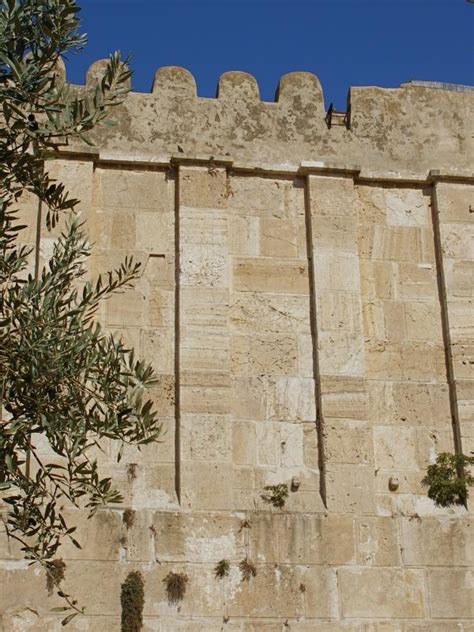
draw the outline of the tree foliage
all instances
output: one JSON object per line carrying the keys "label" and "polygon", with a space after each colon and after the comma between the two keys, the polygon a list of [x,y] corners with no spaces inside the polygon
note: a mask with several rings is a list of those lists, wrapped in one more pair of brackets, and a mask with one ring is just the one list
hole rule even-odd
{"label": "tree foliage", "polygon": [[474,457],[467,456],[462,454],[440,453],[435,463],[428,466],[426,475],[422,482],[428,489],[427,493],[429,498],[433,500],[437,506],[446,507],[457,505],[462,505],[466,507],[469,494],[469,486],[474,485],[474,478],[467,469],[474,464]]}
{"label": "tree foliage", "polygon": [[[71,198],[65,186],[48,175],[46,159],[73,137],[88,142],[87,132],[106,118],[110,108],[124,100],[130,73],[118,54],[112,55],[102,79],[94,88],[78,90],[61,82],[57,70],[62,56],[81,50],[86,40],[79,30],[78,7],[75,0],[0,0],[0,441],[0,484],[4,501],[9,508],[5,520],[8,536],[19,541],[26,557],[43,565],[46,571],[64,538],[73,539],[74,527],[67,524],[61,507],[68,503],[94,512],[97,507],[122,500],[109,478],[102,478],[92,449],[105,437],[127,444],[145,445],[157,439],[162,429],[146,391],[156,380],[151,366],[139,360],[122,342],[104,331],[94,319],[101,302],[115,292],[126,289],[140,276],[140,266],[129,257],[115,270],[91,282],[87,277],[87,259],[91,253],[84,225],[74,210],[78,201]],[[67,213],[66,227],[55,242],[53,255],[41,269],[37,255],[35,273],[29,272],[34,251],[22,243],[25,227],[19,223],[18,206],[26,194],[36,196],[46,210],[45,219],[49,231],[57,224],[60,214]],[[40,220],[32,216],[29,225]]]}

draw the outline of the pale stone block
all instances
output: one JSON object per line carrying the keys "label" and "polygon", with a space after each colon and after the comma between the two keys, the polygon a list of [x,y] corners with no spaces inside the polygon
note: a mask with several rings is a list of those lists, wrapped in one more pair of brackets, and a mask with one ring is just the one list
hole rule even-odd
{"label": "pale stone block", "polygon": [[355,569],[345,568],[338,571],[342,601],[342,611],[344,617],[366,617],[368,612],[375,618],[422,618],[426,613],[423,586],[424,582],[423,573],[418,570],[386,569],[379,568]]}
{"label": "pale stone block", "polygon": [[181,470],[182,474],[182,481],[183,501],[186,506],[195,510],[231,510],[233,503],[233,472],[231,464],[219,463],[205,463],[201,461],[195,462],[184,463]]}
{"label": "pale stone block", "polygon": [[440,227],[442,251],[444,256],[461,261],[474,261],[474,224],[441,223]]}
{"label": "pale stone block", "polygon": [[455,343],[451,347],[452,351],[454,370],[455,376],[457,380],[469,380],[474,379],[474,344],[468,343]]}
{"label": "pale stone block", "polygon": [[457,342],[469,342],[474,341],[474,300],[466,299],[462,300],[450,301],[448,305],[451,340]]}
{"label": "pale stone block", "polygon": [[241,521],[238,517],[230,514],[215,513],[193,514],[178,512],[158,512],[154,514],[153,525],[155,556],[160,562],[184,562],[189,559],[199,562],[212,563],[224,558],[233,559],[238,558],[243,551],[244,535],[240,529]]}
{"label": "pale stone block", "polygon": [[407,302],[404,304],[405,312],[405,317],[407,337],[412,340],[422,340],[442,343],[442,333],[440,315],[433,305],[428,303],[414,302]]}
{"label": "pale stone block", "polygon": [[247,536],[244,532],[247,530],[243,528],[241,534],[244,540],[248,538],[248,557],[256,563],[277,564],[279,560],[280,515],[266,512],[262,513],[255,512],[248,515],[250,527]]}
{"label": "pale stone block", "polygon": [[422,238],[422,229],[411,226],[384,226],[380,224],[375,224],[371,225],[363,225],[359,226],[358,233],[359,255],[363,258],[389,260],[397,262],[412,262],[417,263],[425,260]]}
{"label": "pale stone block", "polygon": [[373,513],[373,499],[374,477],[373,466],[357,465],[341,465],[327,464],[327,497],[328,507],[330,511],[350,514],[354,513],[361,514]]}
{"label": "pale stone block", "polygon": [[350,218],[355,218],[356,212],[356,198],[353,180],[347,178],[329,177],[309,176],[309,183],[311,206],[313,213],[317,216],[318,220],[323,216]]}
{"label": "pale stone block", "polygon": [[107,325],[111,327],[121,327],[126,326],[132,323],[136,326],[142,326],[146,323],[148,303],[147,298],[141,290],[135,289],[128,289],[126,292],[113,295],[107,302],[106,306],[107,312]]}
{"label": "pale stone block", "polygon": [[228,374],[213,372],[198,372],[196,373],[188,373],[182,374],[181,391],[181,413],[228,414],[231,404],[231,397],[230,378]]}
{"label": "pale stone block", "polygon": [[287,294],[309,294],[309,289],[307,261],[287,262],[282,262],[278,260],[269,260],[264,258],[242,259],[235,258],[233,265],[233,279],[235,289],[239,291],[280,293]]}
{"label": "pale stone block", "polygon": [[[304,607],[299,589],[299,579],[292,568],[287,566],[262,565],[257,564],[257,576],[248,582],[240,582],[229,597],[228,604],[228,610],[230,617],[245,617],[280,618],[295,617],[304,613]],[[317,601],[322,602],[322,595]]]}
{"label": "pale stone block", "polygon": [[358,551],[358,563],[367,566],[398,566],[400,563],[400,543],[398,538],[397,521],[392,517],[365,517],[359,520],[357,525]]}
{"label": "pale stone block", "polygon": [[368,185],[357,185],[356,190],[358,197],[357,206],[359,221],[363,223],[385,223],[387,216],[387,207],[384,193],[384,189],[378,186]]}
{"label": "pale stone block", "polygon": [[278,536],[279,548],[279,559],[281,563],[297,565],[301,564],[314,565],[345,565],[354,564],[356,559],[354,519],[349,516],[340,516],[328,515],[324,516],[308,515],[282,515],[279,524]]}
{"label": "pale stone block", "polygon": [[362,295],[367,298],[390,299],[392,300],[397,298],[396,293],[398,278],[398,272],[397,263],[365,259],[360,259],[360,268]]}
{"label": "pale stone block", "polygon": [[213,462],[230,461],[232,453],[232,424],[229,416],[225,415],[195,415],[187,414],[182,416],[181,420],[182,426],[182,456],[183,460],[203,461]]}
{"label": "pale stone block", "polygon": [[256,424],[257,452],[257,461],[258,465],[269,466],[277,466],[280,461],[280,423],[265,422]]}
{"label": "pale stone block", "polygon": [[229,307],[229,290],[220,288],[192,287],[180,287],[180,319],[183,326],[190,325],[204,328],[210,326],[215,327],[219,325],[224,327],[227,326],[227,322]]}
{"label": "pale stone block", "polygon": [[298,422],[311,421],[315,419],[316,411],[314,384],[314,379],[306,378],[281,377],[267,380],[267,390],[265,394],[266,416],[267,420]]}
{"label": "pale stone block", "polygon": [[366,422],[354,420],[342,419],[332,419],[325,417],[325,456],[328,463],[363,464],[373,463],[373,458],[372,429],[368,426]]}
{"label": "pale stone block", "polygon": [[356,253],[357,251],[357,231],[353,220],[344,217],[320,216],[313,214],[313,233],[314,249],[318,252]]}
{"label": "pale stone block", "polygon": [[304,463],[305,467],[313,470],[317,470],[319,466],[318,437],[316,422],[304,423],[303,428],[304,438],[303,449]]}
{"label": "pale stone block", "polygon": [[212,288],[227,288],[229,284],[229,259],[227,250],[224,247],[211,245],[204,247],[193,245],[188,245],[181,250],[180,265],[180,280],[182,285],[186,286]]}
{"label": "pale stone block", "polygon": [[137,243],[141,245],[140,239],[137,242],[135,211],[128,209],[124,209],[116,208],[110,214],[111,216],[110,221],[111,225],[110,230],[110,248],[114,250],[125,250],[129,251],[136,248]]}
{"label": "pale stone block", "polygon": [[122,537],[121,542],[125,555],[125,559],[130,562],[135,562],[152,563],[156,561],[154,551],[154,535],[152,527],[153,523],[153,512],[143,510],[135,511],[131,510],[126,519],[132,522],[128,526],[125,521],[122,527]]}
{"label": "pale stone block", "polygon": [[149,327],[169,327],[174,326],[174,319],[175,297],[173,291],[151,286],[149,290],[148,295],[148,321],[147,323]]}
{"label": "pale stone block", "polygon": [[119,511],[105,509],[100,509],[89,519],[88,512],[71,509],[62,512],[68,527],[77,527],[77,531],[72,535],[80,544],[82,548],[78,549],[66,537],[59,553],[64,559],[97,560],[119,560],[119,555],[122,519]]}
{"label": "pale stone block", "polygon": [[[191,617],[199,619],[207,617],[222,617],[223,607],[223,595],[221,591],[213,591],[208,588],[215,583],[213,565],[178,563],[164,563],[147,568],[142,570],[145,587],[144,614],[146,618],[154,616],[159,618],[160,622],[169,617],[172,621],[181,620],[189,623]],[[183,599],[178,605],[170,604],[168,598],[163,580],[170,572],[187,574],[188,578],[185,595]],[[190,632],[193,628],[187,628]]]}
{"label": "pale stone block", "polygon": [[[451,260],[451,269],[448,268],[448,272],[446,275],[446,282],[448,294],[450,296],[463,297],[470,297],[474,296],[474,262],[470,261],[455,261]],[[445,258],[444,262],[446,267],[448,266]]]}
{"label": "pale stone block", "polygon": [[232,430],[233,460],[235,464],[242,465],[252,465],[256,463],[256,449],[257,445],[256,440],[256,423],[249,421],[232,421]]}
{"label": "pale stone block", "polygon": [[228,202],[227,189],[228,191],[226,170],[221,168],[185,167],[180,167],[180,204],[183,206],[197,208],[212,208],[217,209],[226,208]]}
{"label": "pale stone block", "polygon": [[360,331],[361,327],[360,296],[353,292],[325,292],[320,292],[317,298],[319,327],[324,331],[338,330],[353,331]]}
{"label": "pale stone block", "polygon": [[336,570],[319,566],[303,566],[298,568],[297,583],[299,591],[303,583],[305,591],[302,595],[304,602],[304,610],[306,618],[337,618],[339,613],[339,602],[337,590],[337,581]]}
{"label": "pale stone block", "polygon": [[260,255],[265,256],[279,258],[294,258],[298,257],[299,251],[298,244],[297,223],[291,220],[269,219],[262,218],[260,225]]}
{"label": "pale stone block", "polygon": [[298,375],[301,377],[314,377],[315,373],[314,344],[314,340],[311,334],[301,335],[298,338]]}
{"label": "pale stone block", "polygon": [[373,430],[374,436],[375,466],[380,468],[387,469],[393,468],[402,470],[407,469],[409,470],[418,469],[416,446],[416,436],[414,428],[405,428],[398,425],[396,426],[375,426]]}
{"label": "pale stone block", "polygon": [[474,214],[469,210],[473,207],[474,193],[474,188],[466,184],[462,184],[442,182],[436,182],[436,191],[440,221],[443,222],[451,222],[474,223]]}
{"label": "pale stone block", "polygon": [[135,217],[136,226],[135,226],[132,234],[136,234],[137,247],[144,251],[156,253],[173,253],[175,249],[174,238],[174,214],[169,212],[167,213],[162,212],[158,213],[146,211],[137,211]]}
{"label": "pale stone block", "polygon": [[151,363],[158,373],[167,374],[172,374],[174,370],[174,333],[172,327],[165,327],[161,328],[155,328],[151,330],[142,330],[141,343],[141,352],[143,359]]}
{"label": "pale stone block", "polygon": [[252,335],[233,335],[231,341],[231,360],[234,375],[260,375],[264,374],[285,375],[298,375],[298,347],[296,337],[285,334],[259,335]]}
{"label": "pale stone block", "polygon": [[277,219],[291,218],[299,215],[304,217],[304,188],[303,181],[297,178],[293,179],[287,178],[276,179],[264,177],[244,176],[232,177],[230,184],[232,193],[228,199],[228,206],[229,210],[247,215],[270,217]]}
{"label": "pale stone block", "polygon": [[337,418],[366,419],[368,412],[368,400],[366,390],[366,384],[364,380],[359,378],[339,377],[331,377],[321,377],[321,392],[324,415],[329,418]]}
{"label": "pale stone block", "polygon": [[428,576],[428,587],[430,602],[431,617],[436,618],[463,618],[470,619],[474,617],[474,579],[472,570],[458,569],[434,569],[429,571]]}
{"label": "pale stone block", "polygon": [[295,468],[304,466],[304,441],[303,428],[302,424],[288,423],[279,423],[280,431],[279,443],[280,453],[280,467],[285,468]]}
{"label": "pale stone block", "polygon": [[385,202],[387,210],[387,223],[392,225],[417,226],[427,226],[431,220],[430,203],[430,191],[417,189],[385,189]]}
{"label": "pale stone block", "polygon": [[403,559],[405,564],[411,566],[470,566],[474,564],[474,536],[472,520],[469,516],[464,517],[437,516],[439,517],[426,517],[421,520],[401,519],[403,543]]}
{"label": "pale stone block", "polygon": [[363,323],[363,329],[366,338],[370,340],[384,340],[386,336],[386,320],[384,310],[384,302],[380,300],[374,299],[362,305]]}
{"label": "pale stone block", "polygon": [[407,329],[405,317],[405,304],[397,301],[383,301],[384,323],[384,338],[391,342],[402,341],[407,338]]}
{"label": "pale stone block", "polygon": [[430,263],[419,263],[417,264],[403,263],[398,264],[398,271],[400,298],[408,300],[427,301],[437,301],[437,290],[436,271],[435,266]]}
{"label": "pale stone block", "polygon": [[322,331],[318,337],[319,359],[320,372],[324,375],[357,376],[362,376],[364,371],[364,338],[357,332],[352,332],[336,331],[326,332]]}
{"label": "pale stone block", "polygon": [[166,172],[133,170],[114,168],[98,169],[97,170],[98,184],[98,207],[121,207],[135,209],[140,208],[163,212],[170,212],[174,207],[174,183],[166,178]]}
{"label": "pale stone block", "polygon": [[360,293],[360,282],[359,259],[357,256],[346,253],[330,253],[318,254],[317,250],[313,257],[314,261],[315,280],[318,293],[323,290],[336,291],[352,291],[356,293]]}
{"label": "pale stone block", "polygon": [[242,333],[253,333],[257,331],[268,333],[291,332],[310,333],[310,309],[309,296],[296,296],[280,294],[272,294],[244,292],[234,292],[231,306],[230,317],[232,326]]}
{"label": "pale stone block", "polygon": [[232,402],[232,410],[236,419],[243,420],[265,420],[265,404],[263,395],[266,381],[264,377],[256,376],[254,377],[233,377]]}
{"label": "pale stone block", "polygon": [[229,240],[229,250],[232,255],[241,257],[256,256],[260,253],[260,221],[258,217],[238,216],[231,216],[227,218],[228,224],[227,228]]}
{"label": "pale stone block", "polygon": [[[226,247],[228,243],[228,218],[223,213],[213,209],[201,209],[182,207],[180,209],[179,231],[180,233],[180,245],[184,253],[190,245],[201,247],[208,246],[218,246]],[[173,239],[170,235],[171,245],[173,244]]]}
{"label": "pale stone block", "polygon": [[146,283],[147,280],[149,287],[158,288],[162,288],[170,290],[174,290],[176,284],[175,273],[176,264],[174,254],[172,255],[149,254],[146,259],[146,264],[143,271],[143,278]]}

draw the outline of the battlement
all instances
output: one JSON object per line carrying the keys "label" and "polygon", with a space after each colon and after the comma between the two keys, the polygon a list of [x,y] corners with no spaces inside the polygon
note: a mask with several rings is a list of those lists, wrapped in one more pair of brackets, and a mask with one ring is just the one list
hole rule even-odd
{"label": "battlement", "polygon": [[[282,76],[277,88],[274,102],[261,101],[257,80],[245,72],[226,72],[219,79],[215,98],[198,97],[194,76],[187,70],[179,67],[161,67],[156,71],[150,93],[130,92],[124,103],[115,113],[116,126],[98,129],[93,138],[102,151],[112,154],[116,151],[150,157],[171,155],[179,151],[186,155],[228,155],[234,160],[248,160],[257,154],[265,154],[267,161],[277,163],[321,160],[346,164],[373,165],[390,172],[405,171],[424,175],[428,169],[469,168],[474,149],[472,112],[474,93],[467,90],[441,90],[430,83],[410,82],[398,88],[351,87],[348,93],[347,111],[328,122],[321,83],[313,73],[293,72]],[[93,62],[87,72],[85,86],[91,86],[100,77],[107,60]]]}

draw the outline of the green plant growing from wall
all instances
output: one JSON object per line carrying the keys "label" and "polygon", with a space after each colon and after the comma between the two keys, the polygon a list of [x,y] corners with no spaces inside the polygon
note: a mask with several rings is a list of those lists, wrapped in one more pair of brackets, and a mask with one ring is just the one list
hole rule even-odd
{"label": "green plant growing from wall", "polygon": [[466,456],[461,454],[441,453],[438,456],[435,464],[428,466],[426,476],[422,479],[422,484],[428,488],[427,493],[428,497],[432,499],[437,506],[446,507],[458,505],[462,505],[466,507],[469,494],[469,487],[474,485],[474,478],[471,474],[468,468],[474,464],[474,457]]}
{"label": "green plant growing from wall", "polygon": [[[107,117],[110,108],[121,103],[127,94],[130,73],[117,54],[112,55],[100,82],[77,92],[58,78],[61,56],[79,51],[85,45],[85,36],[81,34],[76,0],[0,0],[0,288],[0,489],[8,509],[4,522],[9,537],[18,541],[26,558],[41,564],[48,576],[61,543],[67,538],[80,547],[73,535],[75,527],[67,524],[63,508],[68,503],[94,512],[101,506],[122,501],[110,478],[102,478],[90,448],[99,447],[103,438],[119,441],[118,459],[125,444],[144,445],[157,440],[162,428],[146,390],[155,383],[155,372],[120,341],[102,330],[95,317],[102,302],[114,293],[129,288],[141,273],[140,265],[127,258],[121,265],[92,282],[88,280],[86,264],[90,251],[86,230],[75,211],[78,201],[70,197],[64,185],[48,175],[47,160],[72,138],[91,144],[86,134]],[[26,227],[18,220],[18,206],[27,195],[38,198],[37,212],[26,223],[36,227],[36,248],[24,246]],[[53,254],[41,266],[40,239],[44,223],[48,232],[56,228]],[[82,612],[70,596],[58,591],[76,613]],[[53,458],[44,457],[45,450],[39,451],[37,438],[53,452]],[[64,228],[59,234],[59,221],[65,214]],[[30,260],[34,259],[34,271],[29,273]]]}
{"label": "green plant growing from wall", "polygon": [[142,628],[143,622],[144,594],[144,584],[141,572],[134,571],[129,573],[121,587],[121,632],[140,632]]}
{"label": "green plant growing from wall", "polygon": [[220,579],[228,576],[230,572],[230,564],[228,560],[226,559],[221,559],[216,565],[214,569],[215,577]]}
{"label": "green plant growing from wall", "polygon": [[179,573],[169,572],[167,576],[162,580],[165,585],[165,590],[167,594],[168,601],[171,605],[180,603],[184,598],[186,592],[186,588],[189,578],[185,573]]}
{"label": "green plant growing from wall", "polygon": [[285,483],[281,483],[283,484],[268,485],[264,487],[264,492],[262,495],[263,500],[268,503],[273,505],[275,508],[282,509],[284,506],[289,495],[288,485]]}

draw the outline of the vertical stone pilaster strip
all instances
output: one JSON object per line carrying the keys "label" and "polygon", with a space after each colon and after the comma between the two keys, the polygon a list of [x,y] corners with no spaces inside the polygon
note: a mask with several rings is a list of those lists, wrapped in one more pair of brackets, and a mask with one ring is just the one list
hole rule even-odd
{"label": "vertical stone pilaster strip", "polygon": [[453,436],[454,449],[456,454],[462,454],[462,442],[459,419],[457,397],[457,392],[452,353],[452,348],[450,328],[446,280],[443,259],[443,253],[440,224],[439,208],[438,201],[437,183],[433,183],[432,190],[432,214],[435,257],[437,272],[437,283],[441,317],[444,351],[450,407]]}
{"label": "vertical stone pilaster strip", "polygon": [[305,178],[305,211],[306,233],[308,264],[308,270],[310,289],[310,319],[313,350],[312,349],[315,390],[316,418],[315,421],[318,440],[318,453],[319,487],[320,495],[325,507],[327,506],[326,471],[324,437],[324,414],[321,393],[321,385],[319,365],[318,322],[317,315],[315,269],[313,226],[313,219],[311,209],[310,180],[311,176],[307,175]]}
{"label": "vertical stone pilaster strip", "polygon": [[[324,476],[324,498],[330,511],[360,514],[372,514],[374,510],[374,484],[372,431],[368,423],[365,353],[362,320],[362,300],[357,232],[357,199],[352,172],[325,174],[308,172],[307,177],[307,206],[308,246],[311,266],[312,318],[315,370],[317,382],[316,394],[318,406],[317,420],[320,443],[319,449],[320,469]],[[345,441],[365,442],[357,457],[346,455],[342,446],[338,445],[337,436],[346,436]],[[353,428],[362,430],[362,440]]]}
{"label": "vertical stone pilaster strip", "polygon": [[180,168],[177,164],[175,167],[170,166],[170,171],[173,173],[175,182],[174,193],[174,204],[175,226],[174,238],[175,260],[175,295],[174,326],[175,330],[174,341],[174,363],[175,385],[174,392],[175,434],[174,438],[175,450],[175,489],[178,503],[181,503],[181,417],[180,394],[180,330],[181,326],[180,319]]}

